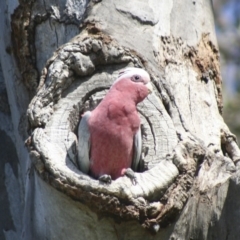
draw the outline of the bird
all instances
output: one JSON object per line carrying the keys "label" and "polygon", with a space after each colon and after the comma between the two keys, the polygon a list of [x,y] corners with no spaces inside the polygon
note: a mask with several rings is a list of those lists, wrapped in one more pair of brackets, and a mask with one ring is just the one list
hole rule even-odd
{"label": "bird", "polygon": [[134,180],[135,178],[134,172],[138,170],[142,146],[142,140],[140,124],[140,117],[137,111],[137,104],[143,101],[153,90],[149,74],[144,69],[132,67],[128,67],[120,71],[118,77],[113,83],[106,95],[94,110],[85,112],[82,117],[78,127],[78,164],[80,169],[83,173],[88,174],[94,178],[104,182],[111,183],[111,181],[125,175]]}

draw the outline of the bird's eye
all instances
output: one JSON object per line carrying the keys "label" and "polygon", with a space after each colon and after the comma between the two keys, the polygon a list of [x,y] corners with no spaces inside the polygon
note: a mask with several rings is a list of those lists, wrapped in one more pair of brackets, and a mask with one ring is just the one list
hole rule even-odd
{"label": "bird's eye", "polygon": [[139,82],[141,80],[141,76],[137,75],[135,75],[132,77],[132,81],[137,82]]}

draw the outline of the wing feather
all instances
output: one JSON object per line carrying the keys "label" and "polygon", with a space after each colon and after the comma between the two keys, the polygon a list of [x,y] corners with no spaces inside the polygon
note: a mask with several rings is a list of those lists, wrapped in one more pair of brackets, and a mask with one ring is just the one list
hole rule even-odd
{"label": "wing feather", "polygon": [[134,145],[133,143],[134,151],[132,165],[132,169],[135,171],[137,171],[140,159],[142,148],[142,142],[141,129],[140,126],[137,132],[134,137]]}
{"label": "wing feather", "polygon": [[89,155],[90,147],[90,133],[88,125],[88,121],[91,115],[91,111],[87,111],[83,116],[80,122],[78,129],[78,139],[79,137],[78,146],[78,163],[79,167],[82,172],[87,174],[89,172],[90,162]]}

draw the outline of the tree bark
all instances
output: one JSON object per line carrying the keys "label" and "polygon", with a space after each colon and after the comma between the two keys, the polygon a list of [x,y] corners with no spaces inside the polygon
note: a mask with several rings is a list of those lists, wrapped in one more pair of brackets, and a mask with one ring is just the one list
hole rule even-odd
{"label": "tree bark", "polygon": [[[2,35],[0,45],[1,68],[0,75],[0,111],[2,150],[6,156],[1,157],[1,176],[6,180],[0,186],[4,196],[1,201],[6,218],[0,218],[0,223],[3,229],[0,239],[53,239],[219,239],[238,239],[240,232],[238,225],[239,196],[235,194],[239,189],[239,165],[240,153],[235,137],[229,130],[222,117],[222,100],[221,77],[219,69],[219,54],[214,29],[211,4],[209,0],[175,2],[110,0],[98,1],[32,1],[0,2]],[[76,130],[83,112],[94,108],[104,96],[120,70],[129,66],[144,68],[150,75],[155,91],[138,106],[141,122],[143,145],[140,170],[136,174],[137,182],[136,186],[126,177],[121,177],[109,184],[103,184],[80,171],[76,163],[78,138]]]}

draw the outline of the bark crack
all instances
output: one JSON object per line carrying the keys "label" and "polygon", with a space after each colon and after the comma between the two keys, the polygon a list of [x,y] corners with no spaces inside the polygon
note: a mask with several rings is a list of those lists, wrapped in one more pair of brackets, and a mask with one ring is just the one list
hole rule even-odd
{"label": "bark crack", "polygon": [[192,114],[193,114],[192,104],[191,93],[191,85],[188,79],[188,93],[189,105],[191,120],[192,124],[195,130],[195,128],[193,118]]}

